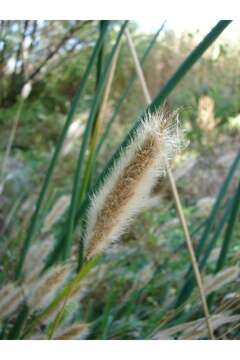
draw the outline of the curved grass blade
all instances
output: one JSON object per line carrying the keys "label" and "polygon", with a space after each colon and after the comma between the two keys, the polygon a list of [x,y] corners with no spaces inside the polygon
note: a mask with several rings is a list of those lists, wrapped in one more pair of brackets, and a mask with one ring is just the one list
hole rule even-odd
{"label": "curved grass blade", "polygon": [[96,115],[103,91],[105,82],[111,65],[112,60],[127,24],[126,20],[122,25],[118,35],[115,43],[110,54],[107,62],[105,66],[97,87],[96,92],[90,113],[85,130],[80,151],[76,170],[74,178],[74,182],[71,201],[68,218],[67,219],[67,226],[66,237],[63,244],[63,259],[66,260],[70,255],[71,251],[74,223],[75,216],[77,209],[78,204],[81,203],[82,198],[84,195],[83,191],[80,190],[81,181],[81,177],[83,169],[85,155]]}
{"label": "curved grass blade", "polygon": [[199,44],[189,55],[163,87],[159,93],[155,98],[149,109],[151,111],[160,106],[166,98],[179,82],[189,71],[196,62],[203,54],[214,42],[218,37],[231,22],[231,20],[220,20],[217,24],[206,36]]}
{"label": "curved grass blade", "polygon": [[[97,124],[95,121],[94,125],[93,134],[90,145],[90,153],[88,157],[84,177],[84,185],[83,183],[84,191],[82,192],[86,193],[89,189],[91,185],[94,171],[96,167],[97,156],[107,136],[116,117],[119,112],[124,100],[127,96],[136,77],[135,73],[129,81],[127,87],[124,91],[118,102],[114,112],[109,121],[104,132],[99,140],[100,131],[102,124],[102,120],[103,114],[97,114]],[[158,36],[164,27],[165,21],[153,37],[144,53],[142,60],[142,65],[150,51],[153,47],[157,40]],[[110,85],[113,79],[113,74],[115,70],[116,64],[120,49],[120,44],[117,50],[116,50],[114,58],[112,62],[112,66],[110,71],[108,81]],[[101,104],[101,108],[103,106],[102,110],[104,108],[104,104]],[[109,92],[109,88],[106,89],[106,91]],[[107,101],[104,98],[103,101]]]}
{"label": "curved grass blade", "polygon": [[19,339],[20,333],[23,326],[27,317],[28,313],[28,308],[26,304],[23,304],[20,310],[16,319],[13,327],[10,332],[8,336],[8,339],[12,340],[16,340]]}
{"label": "curved grass blade", "polygon": [[[206,264],[207,261],[224,227],[229,217],[233,204],[233,199],[230,199],[227,207],[224,213],[224,214],[219,222],[213,235],[210,241],[208,246],[205,251],[203,257],[200,259],[199,264],[199,269],[202,270]],[[188,298],[191,294],[194,288],[195,284],[195,280],[191,272],[190,274],[182,289],[175,305],[175,307],[178,307],[182,305]]]}
{"label": "curved grass blade", "polygon": [[75,114],[88,79],[97,56],[100,49],[105,36],[107,32],[108,24],[106,22],[104,30],[100,35],[98,40],[94,48],[87,67],[78,88],[75,96],[72,103],[63,128],[52,158],[41,190],[37,201],[35,210],[31,219],[30,225],[20,254],[19,260],[16,271],[15,278],[18,279],[21,275],[24,262],[30,243],[36,231],[37,225],[39,218],[40,212],[51,178],[62,148],[69,127],[72,121]]}
{"label": "curved grass blade", "polygon": [[[202,55],[212,44],[229,24],[232,21],[224,21],[224,20],[217,23],[217,24],[206,36],[199,44],[190,54],[187,58],[177,70],[164,87],[155,98],[152,103],[146,110],[152,111],[162,103],[170,92],[198,60]],[[74,223],[75,227],[77,223],[82,218],[86,210],[89,205],[89,200],[92,195],[97,192],[102,182],[103,182],[114,163],[121,155],[122,150],[129,145],[131,141],[134,136],[136,129],[140,126],[143,113],[133,126],[122,143],[113,155],[92,187],[77,211],[75,216]],[[46,265],[47,267],[51,264],[53,257],[58,255],[61,250],[61,245],[62,243],[60,239],[54,251]]]}
{"label": "curved grass blade", "polygon": [[[215,270],[215,274],[217,274],[223,267],[226,260],[230,245],[232,237],[234,230],[234,226],[236,222],[237,216],[239,210],[240,200],[240,181],[239,183],[235,193],[233,197],[233,204],[231,212],[229,217],[229,221],[225,231],[225,235],[223,241],[220,253],[217,262]],[[208,302],[209,306],[211,306],[215,295],[213,292],[208,298]]]}
{"label": "curved grass blade", "polygon": [[[201,56],[208,48],[217,38],[228,25],[229,25],[230,21],[220,21],[209,33],[192,52],[183,63],[167,83],[164,88],[167,87],[168,91],[164,90],[164,93],[162,89],[159,94],[155,98],[151,104],[146,110],[151,112],[162,103],[171,90],[173,90],[173,83],[175,87],[182,78],[191,68]],[[129,145],[135,133],[137,128],[140,126],[143,114],[142,114],[138,120],[135,123],[120,146],[118,148],[98,178],[95,184],[90,192],[90,195],[96,193],[100,185],[104,180],[109,171],[112,167],[114,163],[121,155],[122,150]],[[89,195],[80,207],[77,213],[76,217],[76,221],[81,217],[88,206],[89,202]]]}
{"label": "curved grass blade", "polygon": [[239,183],[236,192],[234,195],[234,201],[227,228],[226,229],[224,238],[220,254],[217,263],[215,273],[219,272],[223,267],[226,259],[234,229],[234,226],[236,221],[239,208],[240,204],[240,181]]}
{"label": "curved grass blade", "polygon": [[[103,65],[105,42],[103,42],[100,50],[98,56],[96,70],[96,90],[99,83],[102,73],[103,69]],[[105,20],[101,20],[99,23],[99,30],[100,34],[103,32],[107,22],[109,21]]]}
{"label": "curved grass blade", "polygon": [[213,223],[214,220],[222,202],[225,196],[232,179],[237,168],[240,158],[240,151],[239,151],[234,160],[231,167],[230,166],[229,172],[220,190],[216,201],[213,207],[209,217],[209,221],[198,244],[196,251],[197,257],[201,252],[203,248],[209,233],[211,230]]}
{"label": "curved grass blade", "polygon": [[21,339],[23,339],[44,319],[55,310],[58,305],[68,296],[70,292],[74,290],[76,286],[80,283],[80,281],[86,277],[92,269],[96,266],[99,261],[101,257],[100,256],[96,256],[84,264],[84,265],[81,269],[76,275],[63,289],[53,300],[48,306],[29,323],[22,336],[21,335]]}
{"label": "curved grass blade", "polygon": [[[103,70],[104,60],[105,48],[105,44],[106,38],[105,40],[102,44],[101,48],[99,52],[97,61],[96,66],[96,78],[95,91],[97,91],[97,88],[99,84]],[[101,20],[99,23],[99,29],[100,35],[102,31],[104,31],[105,22],[107,22],[107,20]],[[99,105],[96,114],[94,121],[94,125],[95,124],[99,111],[100,107]]]}
{"label": "curved grass blade", "polygon": [[[203,248],[208,239],[218,212],[220,208],[222,202],[225,196],[237,167],[239,163],[240,157],[240,150],[234,160],[224,181],[219,192],[217,199],[213,207],[209,217],[209,221],[207,223],[203,233],[198,244],[196,248],[196,255],[198,259],[200,257]],[[185,302],[192,290],[192,282],[190,279],[192,272],[192,267],[190,267],[187,273],[186,277],[187,279],[183,286],[178,298],[175,306],[178,307],[184,302]],[[228,206],[224,213],[228,213],[226,212],[229,211]]]}

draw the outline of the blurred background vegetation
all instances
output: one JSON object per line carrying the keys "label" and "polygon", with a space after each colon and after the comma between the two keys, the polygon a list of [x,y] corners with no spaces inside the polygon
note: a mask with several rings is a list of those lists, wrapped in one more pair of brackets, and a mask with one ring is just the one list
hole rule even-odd
{"label": "blurred background vegetation", "polygon": [[[2,284],[14,278],[14,273],[30,216],[50,160],[78,85],[82,78],[101,26],[98,21],[0,21],[0,159],[2,164],[14,121],[18,116],[18,124],[7,166],[1,174],[0,204],[1,262],[0,280]],[[163,179],[156,190],[154,203],[137,220],[116,248],[111,248],[102,259],[101,268],[93,281],[94,285],[84,294],[86,301],[82,301],[77,318],[94,324],[89,338],[147,338],[155,335],[161,324],[175,325],[176,321],[197,320],[202,314],[200,308],[185,317],[182,312],[174,317],[175,323],[165,319],[167,305],[173,301],[184,283],[185,274],[189,264],[188,254],[184,245],[183,236],[167,181]],[[222,185],[239,150],[240,126],[240,43],[220,36],[191,69],[166,100],[166,107],[171,110],[179,108],[183,126],[190,144],[177,159],[174,165],[174,173],[181,196],[187,221],[192,232],[207,222]],[[60,164],[56,169],[43,210],[46,215],[61,195],[71,193],[72,181],[82,137],[83,131],[101,73],[101,63],[105,61],[110,52],[119,31],[119,22],[112,21],[97,64],[91,73],[78,110],[65,140]],[[161,88],[202,38],[202,33],[195,27],[181,33],[159,22],[160,34],[143,65],[144,73],[152,97],[156,96]],[[140,84],[136,78],[102,147],[97,160],[96,174],[98,174],[122,140],[135,119],[146,106]],[[239,271],[240,235],[239,214],[236,214],[233,240],[229,251],[227,266],[232,275],[218,292],[210,311],[217,314],[233,298],[239,306]],[[112,115],[121,95],[135,72],[134,66],[125,37],[122,37],[116,68],[104,118],[102,133]],[[216,222],[211,234],[213,240],[219,224],[223,226],[212,244],[211,253],[205,270],[207,276],[213,276],[216,260],[221,252],[221,245],[230,226],[223,214],[231,199],[240,198],[237,189],[239,174],[239,168],[232,174],[231,183],[224,196],[223,206],[214,218]],[[154,33],[142,32],[138,22],[130,21],[128,25],[140,60],[153,37]],[[231,330],[222,326],[217,334],[221,338],[239,338],[239,328]],[[195,303],[194,293],[185,305],[187,310]],[[229,311],[231,315],[239,314],[239,308]],[[56,226],[52,231],[56,235],[62,230]]]}

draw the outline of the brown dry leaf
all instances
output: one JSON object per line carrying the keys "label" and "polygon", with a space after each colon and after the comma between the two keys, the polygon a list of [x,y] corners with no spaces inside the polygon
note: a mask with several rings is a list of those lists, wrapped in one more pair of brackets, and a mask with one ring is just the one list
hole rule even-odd
{"label": "brown dry leaf", "polygon": [[[179,339],[197,339],[209,336],[208,335],[208,330],[206,326],[206,318],[202,318],[195,321],[186,322],[170,328],[158,332],[152,339],[159,340],[163,340],[178,333],[182,333]],[[213,330],[217,329],[221,326],[225,324],[240,321],[240,315],[236,315],[230,316],[223,313],[221,314],[215,315],[210,318]]]}
{"label": "brown dry leaf", "polygon": [[205,294],[207,295],[213,292],[218,290],[231,282],[236,280],[238,277],[240,272],[238,266],[234,266],[227,268],[220,272],[215,275],[210,275],[205,277],[204,282]]}
{"label": "brown dry leaf", "polygon": [[[206,322],[205,317],[201,319],[197,320],[193,325],[188,327],[179,338],[179,339],[186,340],[190,340],[203,338],[208,336],[208,330],[206,326]],[[223,313],[224,314],[221,314],[215,315],[211,317],[211,323],[213,330],[214,331],[219,328],[223,325],[232,323],[240,321],[240,315],[234,315],[230,316]]]}

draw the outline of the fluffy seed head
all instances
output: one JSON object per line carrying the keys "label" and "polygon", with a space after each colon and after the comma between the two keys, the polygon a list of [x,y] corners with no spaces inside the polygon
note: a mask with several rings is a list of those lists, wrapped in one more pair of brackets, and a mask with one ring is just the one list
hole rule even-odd
{"label": "fluffy seed head", "polygon": [[5,302],[5,298],[10,295],[13,294],[16,289],[16,285],[12,282],[9,282],[0,289],[0,303],[1,305],[4,300]]}
{"label": "fluffy seed head", "polygon": [[85,324],[74,324],[59,330],[59,331],[56,335],[55,339],[58,340],[77,340],[85,338],[88,332],[88,326]]}
{"label": "fluffy seed head", "polygon": [[52,298],[56,292],[63,284],[70,274],[71,270],[71,266],[61,265],[57,265],[49,270],[35,285],[32,290],[32,294],[29,298],[29,305],[32,310],[36,310],[37,309],[42,308],[47,305]]}
{"label": "fluffy seed head", "polygon": [[39,275],[42,270],[47,256],[51,250],[54,244],[54,239],[51,235],[47,239],[40,241],[37,242],[31,246],[28,252],[24,265],[23,270],[25,275],[24,284],[29,286],[32,282],[36,281]]}
{"label": "fluffy seed head", "polygon": [[0,298],[0,320],[8,316],[15,311],[23,300],[23,293],[21,289],[16,285],[12,283],[9,283],[2,288],[0,292],[1,297]]}
{"label": "fluffy seed head", "polygon": [[57,200],[57,201],[47,216],[44,222],[43,228],[43,232],[46,232],[50,230],[51,228],[59,219],[64,213],[69,205],[70,201],[70,196],[64,195]]}
{"label": "fluffy seed head", "polygon": [[106,248],[112,241],[118,239],[132,220],[134,216],[143,208],[149,196],[151,190],[160,175],[164,175],[169,160],[172,159],[178,150],[181,143],[181,136],[178,126],[178,121],[177,114],[166,115],[163,111],[159,111],[153,114],[147,114],[133,137],[132,141],[127,148],[123,150],[119,160],[117,160],[104,183],[97,193],[92,199],[87,218],[87,223],[85,240],[86,252],[86,257],[89,258]]}

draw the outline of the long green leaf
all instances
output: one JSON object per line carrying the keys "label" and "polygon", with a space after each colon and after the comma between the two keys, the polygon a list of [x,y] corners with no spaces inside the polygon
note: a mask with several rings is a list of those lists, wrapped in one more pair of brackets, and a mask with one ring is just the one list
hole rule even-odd
{"label": "long green leaf", "polygon": [[231,239],[233,234],[234,226],[236,221],[240,203],[240,181],[239,183],[236,192],[234,195],[234,202],[230,216],[230,218],[226,230],[220,254],[217,263],[215,271],[216,273],[220,271],[223,267],[226,259],[230,244]]}
{"label": "long green leaf", "polygon": [[[196,255],[198,259],[200,257],[203,248],[208,239],[217,215],[223,200],[225,196],[237,167],[239,163],[240,157],[240,150],[234,160],[224,181],[221,187],[215,203],[209,216],[209,220],[206,225],[204,231],[196,248]],[[192,290],[194,285],[194,281],[189,278],[192,276],[192,267],[190,267],[188,271],[186,276],[186,280],[181,290],[176,303],[176,307],[178,307],[187,299],[190,294]],[[226,209],[225,212],[226,214]],[[211,240],[210,243],[211,245]]]}
{"label": "long green leaf", "polygon": [[69,293],[70,292],[74,290],[76,286],[80,283],[98,263],[100,259],[100,256],[95,256],[87,262],[86,261],[84,265],[82,268],[70,282],[68,282],[65,286],[59,293],[46,308],[41,311],[34,319],[30,320],[26,327],[24,332],[21,337],[21,339],[24,339],[37,325],[57,308],[59,304],[63,302],[66,297]]}
{"label": "long green leaf", "polygon": [[[99,152],[101,147],[101,141],[103,142],[105,137],[107,136],[114,121],[123,104],[124,101],[129,93],[129,92],[134,81],[137,77],[136,73],[129,81],[129,82],[127,86],[117,104],[113,115],[110,120],[104,133],[101,138],[96,150],[96,156]],[[51,267],[52,263],[58,259],[62,248],[63,238],[65,237],[65,233],[64,233],[51,254],[50,255],[46,262],[45,268]],[[154,36],[151,41],[149,45],[145,51],[141,61],[142,66],[143,65],[156,42],[157,38],[164,27],[165,23],[166,22],[164,22]],[[75,224],[76,224],[76,220],[78,216],[76,216],[75,220]]]}
{"label": "long green leaf", "polygon": [[72,243],[74,224],[75,215],[77,210],[77,205],[81,202],[81,198],[84,194],[80,192],[82,170],[83,168],[85,155],[91,133],[94,123],[95,118],[104,88],[105,83],[111,64],[112,60],[127,24],[126,20],[122,25],[118,35],[115,43],[110,54],[107,62],[105,66],[97,87],[95,96],[85,130],[80,151],[76,170],[74,178],[74,182],[71,201],[67,223],[67,232],[66,237],[63,244],[63,252],[64,256],[63,259],[66,260],[70,256]]}
{"label": "long green leaf", "polygon": [[[190,54],[180,66],[177,70],[167,82],[153,101],[149,108],[150,111],[153,111],[162,104],[167,97],[180,81],[192,67],[203,54],[212,44],[224,30],[231,22],[230,20],[222,20],[214,27],[200,43]],[[110,121],[108,126],[110,127],[114,119],[119,111],[123,101],[125,98],[124,94],[118,105],[119,107],[114,115]],[[102,139],[98,146],[98,152],[102,145],[103,141]],[[104,132],[103,139],[109,131],[108,127],[106,130],[106,134]]]}
{"label": "long green leaf", "polygon": [[203,54],[214,42],[224,30],[231,22],[231,20],[221,20],[217,24],[206,36],[199,44],[190,54],[180,66],[170,79],[167,82],[156,97],[150,107],[150,109],[152,112],[155,108],[160,106],[166,98],[176,86],[179,82],[189,71],[198,60]]}
{"label": "long green leaf", "polygon": [[105,31],[101,33],[97,42],[94,48],[87,67],[78,88],[75,96],[72,103],[63,128],[52,158],[41,190],[37,201],[35,210],[31,219],[30,225],[21,251],[15,277],[18,279],[21,275],[24,262],[30,243],[36,231],[37,224],[39,219],[40,211],[43,204],[43,201],[46,195],[49,184],[53,174],[53,172],[60,154],[67,132],[75,114],[78,106],[83,94],[89,76],[107,31],[107,23],[105,26]]}
{"label": "long green leaf", "polygon": [[[191,68],[194,64],[222,32],[225,28],[229,25],[230,21],[220,21],[209,33],[202,41],[192,52],[183,63],[164,87],[165,89],[167,86],[168,92],[161,90],[147,110],[152,111],[161,104],[169,93],[171,88],[173,91],[173,82],[176,85],[182,78]],[[98,191],[101,184],[102,183],[112,167],[114,163],[121,155],[122,150],[129,145],[133,138],[137,129],[141,124],[142,118],[144,114],[142,114],[129,132],[125,139],[122,143],[118,148],[98,178],[95,184],[90,192],[90,196]],[[87,196],[84,202],[80,207],[78,211],[76,220],[82,216],[89,204],[89,196]],[[166,85],[169,83],[171,85]]]}
{"label": "long green leaf", "polygon": [[[228,220],[233,204],[233,199],[230,199],[227,207],[225,210],[224,214],[221,218],[207,247],[202,257],[199,262],[199,269],[202,271],[217,241],[220,236],[223,229]],[[190,273],[180,293],[180,295],[178,299],[177,300],[175,307],[181,306],[182,303],[186,301],[191,294],[194,288],[196,282],[194,277],[192,273]]]}
{"label": "long green leaf", "polygon": [[28,308],[26,304],[23,304],[18,314],[14,324],[8,336],[8,339],[15,340],[17,340],[18,339],[22,328],[27,317],[28,313]]}
{"label": "long green leaf", "polygon": [[[190,54],[167,83],[164,87],[155,98],[152,103],[146,110],[152,111],[162,103],[166,97],[170,92],[197,61],[202,55],[212,44],[223,31],[230,23],[230,21],[220,21],[207,35],[200,43]],[[110,171],[114,163],[121,155],[122,150],[129,145],[133,138],[137,129],[140,125],[144,114],[143,113],[135,123],[123,142],[118,148],[112,157],[109,161],[91,189],[80,206],[76,214],[74,221],[74,226],[76,226],[77,222],[83,217],[85,212],[89,205],[90,199],[93,194],[97,192],[100,186],[104,181],[107,175]],[[53,257],[57,255],[61,249],[61,241],[59,241],[58,244],[48,262],[46,266],[50,266]]]}
{"label": "long green leaf", "polygon": [[[225,235],[223,241],[220,253],[217,262],[215,270],[215,274],[219,272],[223,267],[227,257],[230,246],[231,241],[234,230],[234,226],[236,221],[240,203],[240,181],[234,195],[233,196],[233,204],[231,212],[229,216],[229,221],[225,231]],[[208,305],[211,306],[215,295],[213,292],[208,298]]]}

